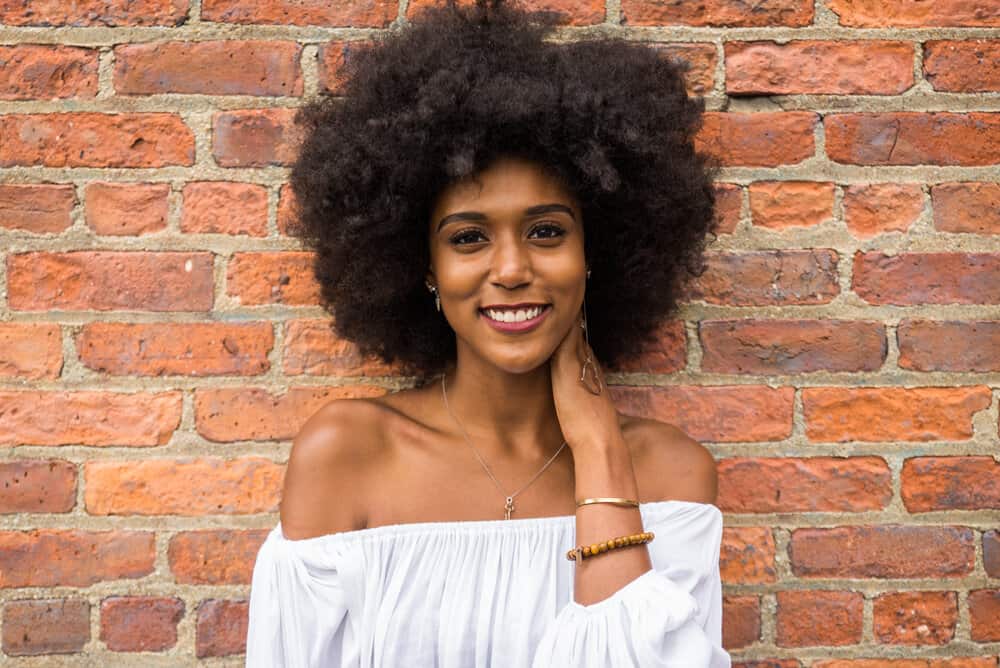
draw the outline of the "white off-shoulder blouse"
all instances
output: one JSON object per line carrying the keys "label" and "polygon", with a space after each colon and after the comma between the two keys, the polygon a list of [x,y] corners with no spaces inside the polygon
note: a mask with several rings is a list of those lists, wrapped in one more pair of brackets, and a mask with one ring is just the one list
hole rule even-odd
{"label": "white off-shoulder blouse", "polygon": [[644,529],[657,535],[648,546],[654,567],[600,602],[584,606],[573,601],[574,563],[565,557],[575,540],[575,516],[389,525],[295,540],[284,538],[280,523],[269,533],[256,558],[250,596],[246,665],[255,668],[367,667],[514,668],[624,668],[628,667],[731,668],[730,656],[721,646],[721,589],[719,557],[723,521],[721,511],[715,505],[670,499],[640,505]]}

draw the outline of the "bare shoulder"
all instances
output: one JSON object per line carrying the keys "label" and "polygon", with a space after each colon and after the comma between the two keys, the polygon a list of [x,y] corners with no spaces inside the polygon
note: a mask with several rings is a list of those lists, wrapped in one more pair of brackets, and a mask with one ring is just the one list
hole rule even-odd
{"label": "bare shoulder", "polygon": [[379,415],[381,411],[377,404],[365,399],[337,399],[326,404],[309,418],[294,438],[285,474],[280,512],[283,533],[290,539],[301,539],[327,534],[364,528],[368,475],[384,442]]}
{"label": "bare shoulder", "polygon": [[632,452],[635,472],[643,500],[682,500],[715,504],[718,484],[717,468],[715,458],[707,448],[675,425],[648,418],[631,417],[628,426],[630,448]]}

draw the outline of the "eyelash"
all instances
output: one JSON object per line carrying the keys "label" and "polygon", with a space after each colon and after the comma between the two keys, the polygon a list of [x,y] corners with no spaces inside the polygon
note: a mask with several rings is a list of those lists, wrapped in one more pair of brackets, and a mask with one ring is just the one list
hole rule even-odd
{"label": "eyelash", "polygon": [[[467,228],[458,232],[448,239],[452,245],[469,245],[460,241],[460,240],[471,234],[481,234],[480,230],[476,228]],[[542,224],[532,228],[531,233],[541,229],[549,229],[553,230],[557,233],[548,237],[542,237],[545,239],[555,239],[564,236],[565,232],[560,226],[552,224]]]}

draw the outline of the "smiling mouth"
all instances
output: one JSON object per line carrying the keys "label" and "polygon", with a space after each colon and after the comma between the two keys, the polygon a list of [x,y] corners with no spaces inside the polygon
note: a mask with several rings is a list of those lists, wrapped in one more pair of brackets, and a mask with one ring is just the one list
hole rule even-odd
{"label": "smiling mouth", "polygon": [[549,304],[516,309],[479,309],[480,313],[487,324],[497,331],[509,333],[521,333],[538,327],[545,319],[553,307]]}

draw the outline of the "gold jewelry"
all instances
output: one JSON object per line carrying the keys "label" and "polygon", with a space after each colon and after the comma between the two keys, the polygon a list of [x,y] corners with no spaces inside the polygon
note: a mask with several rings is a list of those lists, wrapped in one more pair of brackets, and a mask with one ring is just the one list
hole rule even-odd
{"label": "gold jewelry", "polygon": [[441,383],[444,402],[447,411],[460,430],[465,440],[485,470],[499,490],[505,497],[505,519],[509,520],[514,510],[514,497],[529,486],[544,472],[560,453],[567,444],[565,440],[555,453],[531,479],[517,491],[509,495],[504,494],[504,490],[486,463],[472,444],[465,429],[452,412],[448,403],[447,394],[445,386],[445,374],[441,375]]}
{"label": "gold jewelry", "polygon": [[585,546],[581,545],[568,551],[566,555],[568,560],[579,562],[591,557],[616,549],[651,542],[656,536],[651,532],[642,532],[642,533],[623,536],[599,543]]}
{"label": "gold jewelry", "polygon": [[[580,324],[585,334],[587,353],[581,369],[580,383],[589,391],[594,395],[598,395],[602,394],[603,388],[599,369],[591,354],[591,349],[589,339],[589,334],[586,324],[586,303],[584,298],[583,304],[584,316]],[[588,369],[590,369],[590,373],[588,377]]]}
{"label": "gold jewelry", "polygon": [[602,503],[626,507],[639,507],[640,504],[635,500],[623,498],[609,497],[598,497],[594,498],[586,498],[576,503],[578,508],[586,505]]}
{"label": "gold jewelry", "polygon": [[440,312],[441,310],[440,301],[438,293],[436,287],[431,285],[429,282],[425,281],[425,284],[430,292],[434,294],[436,309]]}

